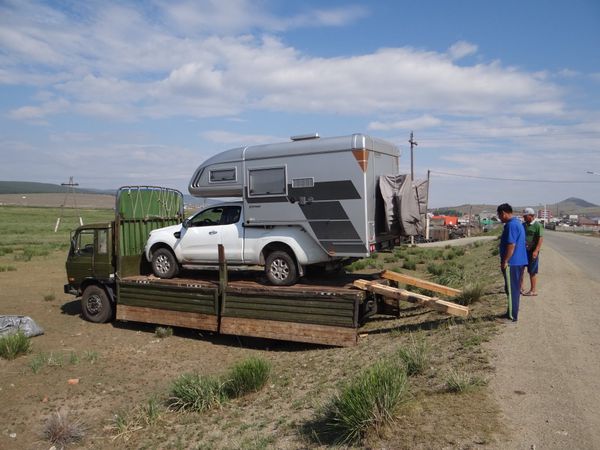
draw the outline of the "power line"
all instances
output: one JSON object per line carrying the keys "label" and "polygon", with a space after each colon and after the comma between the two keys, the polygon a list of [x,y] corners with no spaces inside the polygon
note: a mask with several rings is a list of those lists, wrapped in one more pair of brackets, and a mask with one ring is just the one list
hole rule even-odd
{"label": "power line", "polygon": [[571,180],[559,180],[537,179],[525,179],[511,178],[489,177],[461,174],[447,172],[437,171],[432,170],[431,173],[441,175],[452,176],[464,178],[470,178],[486,180],[502,181],[525,182],[543,183],[562,184],[600,184],[600,181],[593,181]]}

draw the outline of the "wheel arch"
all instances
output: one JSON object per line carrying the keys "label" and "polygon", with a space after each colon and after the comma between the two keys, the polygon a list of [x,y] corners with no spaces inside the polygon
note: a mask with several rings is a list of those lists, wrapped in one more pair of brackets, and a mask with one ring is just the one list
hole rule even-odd
{"label": "wheel arch", "polygon": [[264,266],[266,263],[267,258],[269,254],[275,251],[283,251],[289,254],[292,258],[300,277],[304,275],[304,270],[303,266],[299,263],[299,259],[297,255],[292,246],[284,242],[278,241],[274,241],[265,245],[261,251],[260,256],[260,264]]}
{"label": "wheel arch", "polygon": [[85,279],[81,284],[79,290],[79,295],[81,296],[85,290],[90,286],[96,286],[102,288],[106,292],[109,299],[111,303],[116,304],[116,295],[114,283],[100,280],[96,279]]}

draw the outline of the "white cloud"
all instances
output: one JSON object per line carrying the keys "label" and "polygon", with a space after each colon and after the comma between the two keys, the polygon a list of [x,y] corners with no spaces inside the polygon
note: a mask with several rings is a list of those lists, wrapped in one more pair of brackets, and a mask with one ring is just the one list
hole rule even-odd
{"label": "white cloud", "polygon": [[388,122],[384,122],[378,121],[372,122],[368,125],[368,129],[373,130],[390,130],[394,129],[413,130],[425,129],[438,126],[443,122],[439,119],[429,114],[425,114],[417,118]]}
{"label": "white cloud", "polygon": [[478,46],[469,42],[465,41],[458,41],[451,46],[448,50],[448,55],[454,60],[458,60],[470,55],[474,54],[478,51]]}
{"label": "white cloud", "polygon": [[212,130],[201,133],[201,137],[207,140],[215,143],[228,145],[231,146],[239,146],[256,145],[275,142],[281,142],[289,139],[270,135],[242,134],[221,130]]}

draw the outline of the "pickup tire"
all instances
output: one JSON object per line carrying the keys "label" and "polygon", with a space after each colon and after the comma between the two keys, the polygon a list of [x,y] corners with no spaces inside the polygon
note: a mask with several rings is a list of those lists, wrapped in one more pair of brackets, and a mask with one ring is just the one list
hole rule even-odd
{"label": "pickup tire", "polygon": [[82,314],[85,319],[91,322],[98,323],[104,323],[110,320],[113,316],[113,306],[106,292],[102,287],[95,285],[91,285],[86,287],[82,294],[81,300]]}
{"label": "pickup tire", "polygon": [[295,284],[298,279],[298,274],[296,264],[293,257],[289,255],[286,251],[277,250],[270,253],[269,254],[266,259],[265,269],[266,275],[270,283],[277,286],[287,286]]}
{"label": "pickup tire", "polygon": [[166,248],[160,248],[152,254],[152,270],[155,276],[164,279],[174,278],[179,272],[179,264],[173,252]]}

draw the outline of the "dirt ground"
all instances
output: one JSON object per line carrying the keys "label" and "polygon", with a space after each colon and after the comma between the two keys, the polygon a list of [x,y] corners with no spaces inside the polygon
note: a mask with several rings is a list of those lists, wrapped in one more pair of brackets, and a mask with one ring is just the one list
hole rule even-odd
{"label": "dirt ground", "polygon": [[[408,305],[401,319],[373,324],[378,330],[364,337],[356,347],[340,348],[214,335],[191,330],[176,329],[174,336],[163,339],[155,337],[155,326],[129,323],[95,324],[81,320],[79,302],[62,292],[65,253],[59,251],[27,262],[14,261],[15,271],[0,273],[0,314],[29,315],[45,329],[45,335],[32,338],[33,352],[12,361],[0,360],[0,449],[48,449],[51,445],[41,437],[44,423],[54,411],[66,410],[86,426],[85,440],[68,448],[167,448],[264,449],[329,448],[330,444],[311,434],[310,424],[316,413],[344,381],[370,364],[391,356],[417,336],[426,339],[430,349],[430,363],[425,373],[411,379],[411,397],[399,412],[393,427],[380,435],[370,437],[364,445],[374,448],[483,448],[498,442],[501,426],[498,408],[486,386],[461,394],[451,394],[444,388],[449,371],[463,371],[487,381],[494,375],[487,353],[480,344],[492,339],[498,328],[493,319],[504,308],[497,294],[486,295],[484,302],[475,306],[473,318],[466,321]],[[174,380],[183,373],[219,374],[248,356],[261,356],[272,363],[272,379],[261,392],[233,401],[221,408],[203,414],[162,411],[159,421],[151,426],[132,427],[132,431],[119,436],[115,428],[115,418],[127,416],[154,397],[163,403]],[[31,365],[43,353],[51,361],[34,373]],[[78,384],[68,384],[69,379],[79,379]]]}
{"label": "dirt ground", "polygon": [[503,433],[508,442],[495,448],[532,449],[587,449],[600,448],[600,392],[597,387],[600,370],[600,359],[598,352],[600,337],[598,330],[600,323],[600,285],[564,256],[545,243],[541,255],[542,264],[539,279],[539,296],[522,298],[518,324],[504,326],[502,333],[489,345],[493,352],[496,375],[492,380],[491,387],[503,412],[506,427]]}

